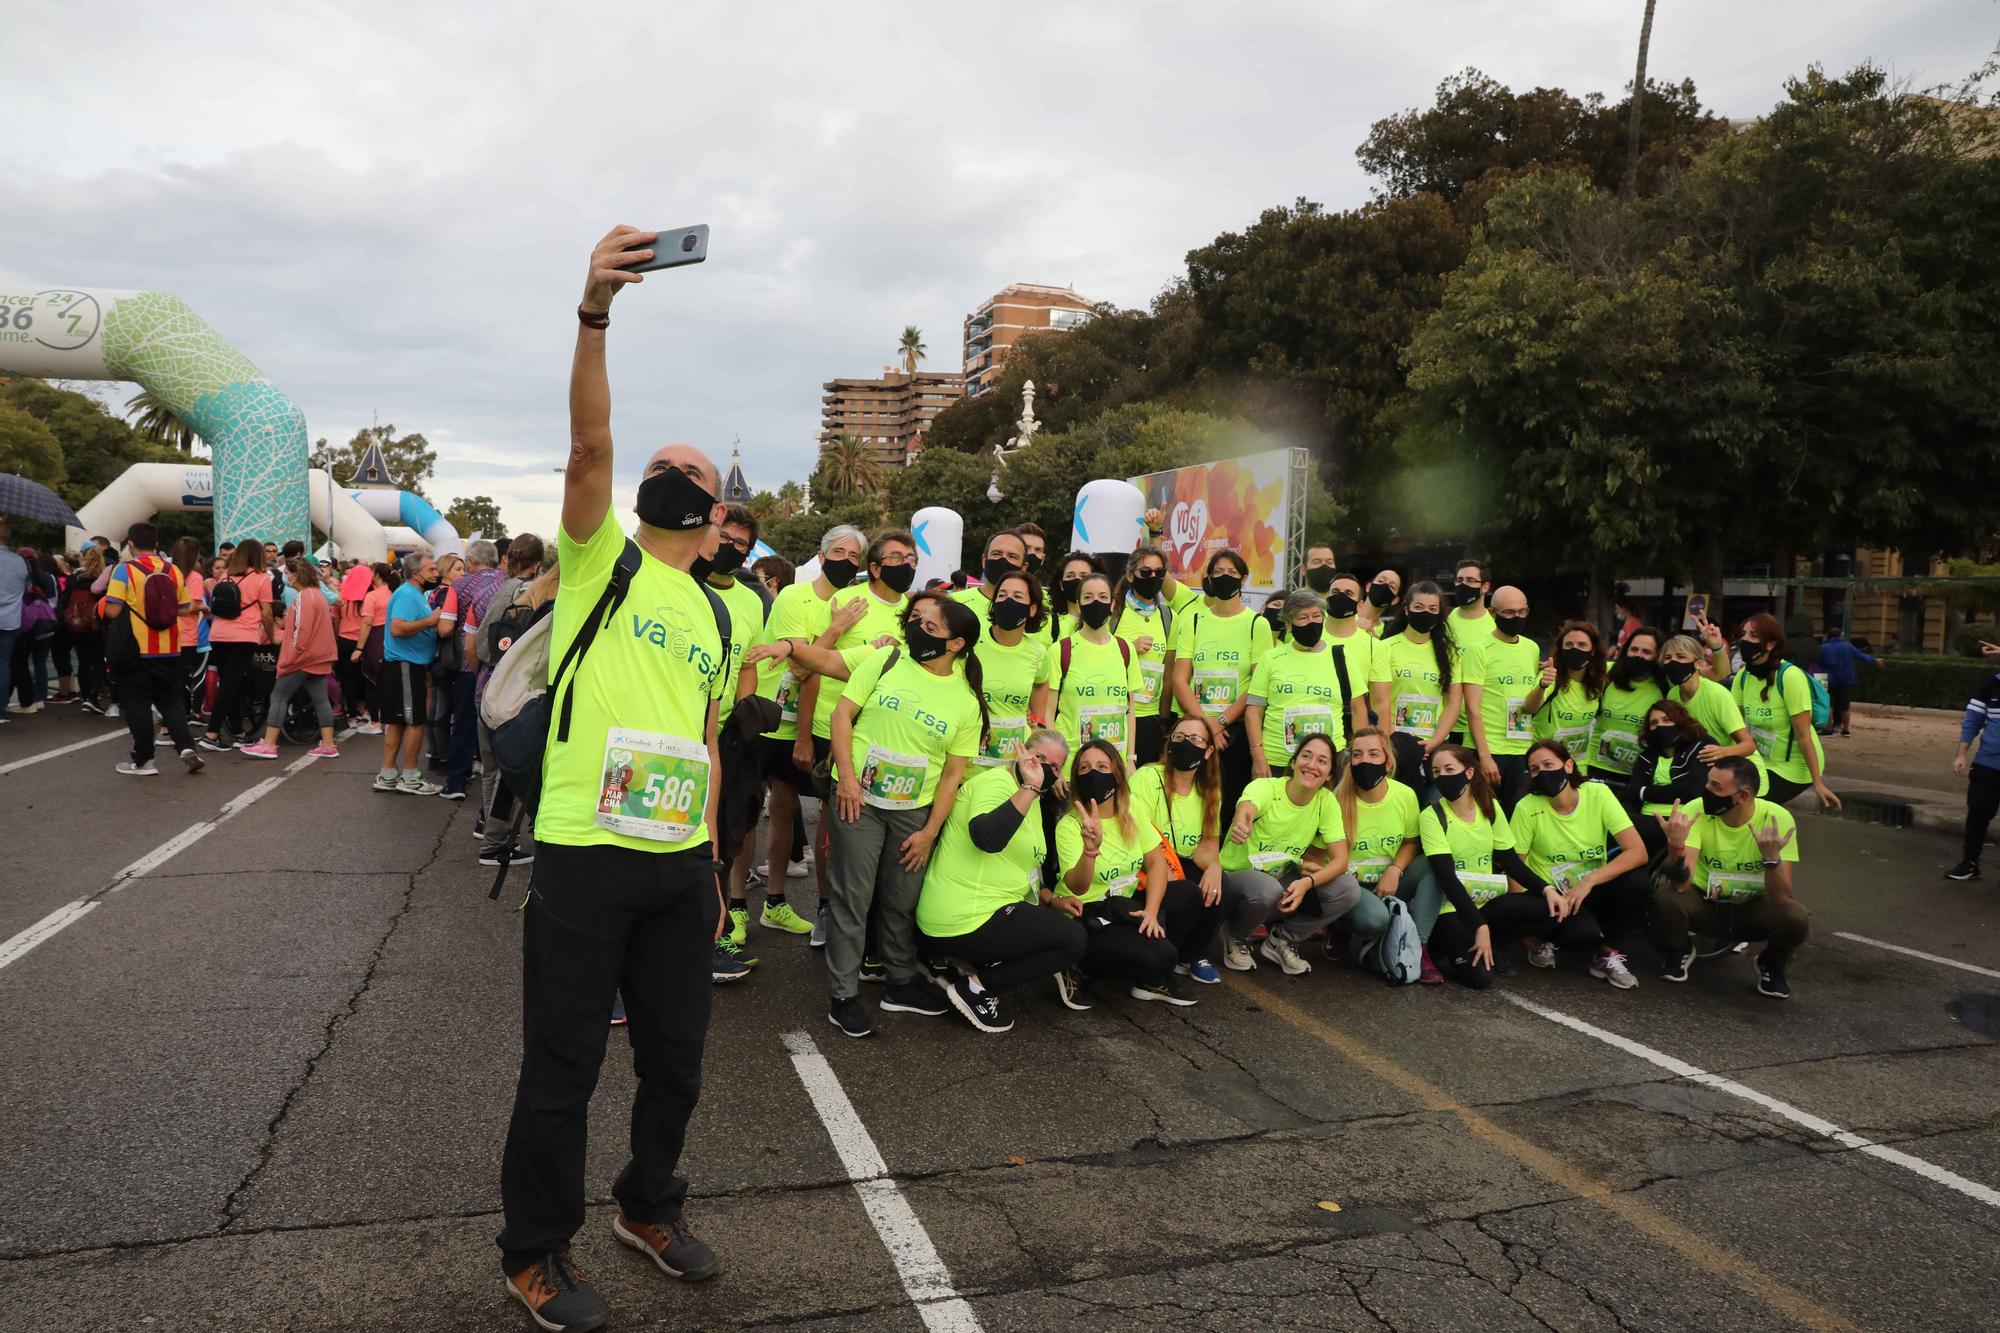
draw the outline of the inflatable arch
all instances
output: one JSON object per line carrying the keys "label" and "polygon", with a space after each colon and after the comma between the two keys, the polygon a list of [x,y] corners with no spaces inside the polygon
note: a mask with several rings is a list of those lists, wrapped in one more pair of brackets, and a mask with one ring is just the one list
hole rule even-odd
{"label": "inflatable arch", "polygon": [[[132,465],[77,512],[83,526],[66,530],[66,544],[74,549],[99,533],[121,541],[127,527],[167,510],[208,510],[214,506],[217,475],[211,466],[199,464],[142,463]],[[308,471],[310,497],[308,506],[310,524],[326,534],[341,555],[371,562],[386,559],[390,544],[384,528],[322,469]]]}
{"label": "inflatable arch", "polygon": [[215,462],[213,500],[216,542],[254,538],[278,542],[311,540],[307,475],[309,454],[305,418],[291,400],[179,299],[165,293],[0,284],[0,372],[73,379],[134,381],[166,403],[207,442]]}
{"label": "inflatable arch", "polygon": [[[451,554],[462,555],[464,542],[453,526],[424,498],[408,491],[364,488],[350,491],[351,498],[375,520],[386,528],[400,527],[421,538],[423,546],[436,556]],[[413,549],[408,544],[401,549]]]}

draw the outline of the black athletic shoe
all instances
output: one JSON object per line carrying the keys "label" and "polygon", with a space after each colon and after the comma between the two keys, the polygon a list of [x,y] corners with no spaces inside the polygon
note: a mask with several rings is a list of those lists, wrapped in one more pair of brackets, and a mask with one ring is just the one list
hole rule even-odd
{"label": "black athletic shoe", "polygon": [[1064,1006],[1073,1011],[1086,1012],[1093,1008],[1088,980],[1078,968],[1072,966],[1057,973],[1055,979],[1059,997]]}
{"label": "black athletic shoe", "polygon": [[950,1004],[976,1028],[985,1033],[1002,1033],[1011,1029],[1013,1023],[1002,1016],[997,995],[985,991],[973,992],[968,977],[958,976],[946,988],[944,994]]}
{"label": "black athletic shoe", "polygon": [[1783,964],[1760,954],[1756,964],[1758,975],[1757,992],[1770,998],[1789,999],[1791,995]]}
{"label": "black athletic shoe", "polygon": [[550,1333],[582,1333],[602,1327],[610,1315],[610,1307],[587,1282],[570,1258],[567,1245],[545,1256],[542,1260],[506,1279],[510,1294],[526,1307],[537,1325]]}
{"label": "black athletic shoe", "polygon": [[1132,998],[1144,1001],[1160,1002],[1177,1007],[1192,1007],[1199,1001],[1177,988],[1170,976],[1153,982],[1134,984],[1129,991]]}
{"label": "black athletic shoe", "polygon": [[860,1001],[852,997],[832,999],[828,1014],[828,1020],[846,1035],[855,1038],[863,1038],[873,1035],[875,1029]]}
{"label": "black athletic shoe", "polygon": [[1951,870],[1946,873],[1946,878],[1954,881],[1967,881],[1976,880],[1981,877],[1979,864],[1975,861],[1962,861]]}
{"label": "black athletic shoe", "polygon": [[1689,981],[1691,966],[1697,955],[1697,947],[1691,943],[1684,954],[1677,959],[1670,959],[1663,966],[1659,974],[1660,980],[1678,983]]}
{"label": "black athletic shoe", "polygon": [[951,1007],[937,987],[926,981],[889,985],[878,1007],[885,1011],[904,1012],[929,1016],[941,1016],[949,1012]]}
{"label": "black athletic shoe", "polygon": [[878,959],[865,957],[859,968],[858,978],[861,982],[872,984],[886,984],[888,980],[886,965]]}
{"label": "black athletic shoe", "polygon": [[666,1275],[686,1281],[702,1281],[719,1272],[720,1264],[712,1248],[693,1234],[683,1219],[661,1224],[633,1222],[621,1210],[611,1222],[613,1233],[620,1242],[650,1258]]}

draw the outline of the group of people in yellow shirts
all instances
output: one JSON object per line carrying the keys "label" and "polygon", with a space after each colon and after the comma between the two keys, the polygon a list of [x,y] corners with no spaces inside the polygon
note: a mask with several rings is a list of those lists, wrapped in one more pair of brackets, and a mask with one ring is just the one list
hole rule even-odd
{"label": "group of people in yellow shirts", "polygon": [[[761,740],[773,798],[769,884],[778,885],[801,791],[826,801],[818,842],[821,906],[812,941],[826,947],[831,1022],[852,1037],[875,1032],[860,987],[881,981],[880,1010],[961,1017],[983,1032],[1008,1030],[1003,994],[1049,980],[1063,1004],[1081,1010],[1112,985],[1138,999],[1185,1007],[1227,970],[1309,973],[1306,947],[1405,979],[1483,987],[1508,968],[1496,946],[1518,940],[1530,965],[1552,969],[1562,948],[1582,953],[1592,976],[1633,989],[1626,943],[1650,933],[1668,981],[1685,981],[1707,941],[1724,950],[1759,940],[1758,992],[1788,997],[1785,964],[1808,932],[1792,883],[1797,827],[1785,804],[1809,789],[1831,807],[1807,674],[1788,660],[1779,622],[1759,613],[1741,627],[1739,671],[1715,626],[1675,635],[1641,626],[1610,646],[1593,623],[1567,621],[1547,652],[1528,634],[1529,600],[1468,558],[1448,589],[1384,570],[1364,584],[1321,545],[1306,553],[1297,587],[1246,606],[1247,561],[1232,549],[1211,554],[1198,587],[1176,581],[1161,547],[1140,546],[1114,577],[1097,555],[1069,553],[1044,587],[1046,540],[1033,526],[991,535],[975,586],[912,592],[917,546],[908,533],[833,529],[822,542],[818,576],[781,588],[747,654],[738,692],[774,699],[779,724]],[[1384,963],[1408,931],[1421,941],[1421,968],[1406,978]]]}

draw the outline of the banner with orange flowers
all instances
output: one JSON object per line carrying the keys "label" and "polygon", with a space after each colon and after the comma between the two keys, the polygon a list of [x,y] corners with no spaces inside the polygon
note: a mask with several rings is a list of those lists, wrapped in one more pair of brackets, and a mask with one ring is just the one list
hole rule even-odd
{"label": "banner with orange flowers", "polygon": [[1165,524],[1159,540],[1174,578],[1199,587],[1207,560],[1216,551],[1235,548],[1249,564],[1246,590],[1268,591],[1281,585],[1290,559],[1287,536],[1292,450],[1279,450],[1127,478],[1144,493],[1147,509],[1158,509]]}

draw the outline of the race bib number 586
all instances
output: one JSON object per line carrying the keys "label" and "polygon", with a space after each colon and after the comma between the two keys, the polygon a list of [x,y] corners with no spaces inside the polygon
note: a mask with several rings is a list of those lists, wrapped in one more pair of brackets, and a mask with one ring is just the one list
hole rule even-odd
{"label": "race bib number 586", "polygon": [[613,729],[608,733],[595,820],[597,825],[625,835],[672,843],[684,842],[702,831],[710,777],[708,753],[702,742],[654,733]]}

